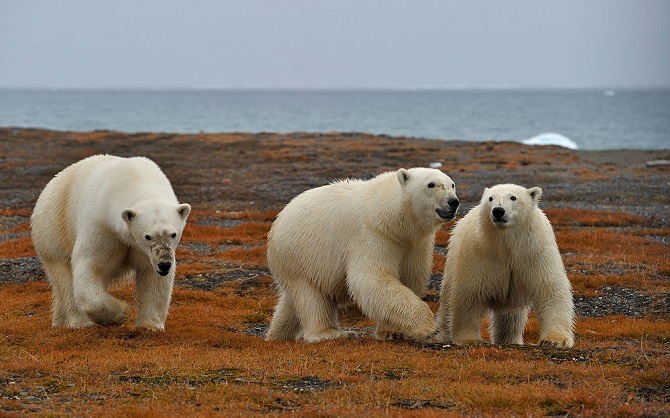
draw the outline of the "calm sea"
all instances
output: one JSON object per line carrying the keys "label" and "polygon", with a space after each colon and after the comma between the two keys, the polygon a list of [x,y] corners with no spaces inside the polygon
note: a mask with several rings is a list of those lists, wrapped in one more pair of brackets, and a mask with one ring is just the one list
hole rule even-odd
{"label": "calm sea", "polygon": [[77,131],[112,130],[127,132],[170,132],[185,133],[208,132],[361,132],[399,136],[476,141],[525,141],[551,143],[583,149],[670,149],[670,89],[624,90],[326,90],[28,90],[0,89],[0,127],[30,127]]}

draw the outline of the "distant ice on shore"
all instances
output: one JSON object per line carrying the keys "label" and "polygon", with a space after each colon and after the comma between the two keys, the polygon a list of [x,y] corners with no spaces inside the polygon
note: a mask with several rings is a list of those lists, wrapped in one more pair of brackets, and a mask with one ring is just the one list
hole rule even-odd
{"label": "distant ice on shore", "polygon": [[543,133],[528,139],[520,141],[527,145],[554,145],[564,147],[570,149],[575,150],[579,148],[577,144],[566,136],[556,133]]}

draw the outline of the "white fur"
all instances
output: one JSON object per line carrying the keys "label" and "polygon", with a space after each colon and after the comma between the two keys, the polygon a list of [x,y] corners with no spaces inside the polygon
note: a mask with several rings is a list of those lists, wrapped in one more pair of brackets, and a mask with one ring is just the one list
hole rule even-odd
{"label": "white fur", "polygon": [[[481,322],[486,310],[493,310],[490,329],[493,343],[508,344],[523,344],[523,334],[529,309],[535,309],[541,329],[539,343],[571,348],[574,344],[574,311],[571,287],[565,271],[550,222],[537,205],[543,190],[537,187],[527,189],[518,185],[504,184],[485,189],[480,205],[475,207],[458,222],[451,233],[437,318],[440,340],[462,344],[481,342]],[[495,208],[502,208],[505,213],[497,225],[493,214]]]}
{"label": "white fur", "polygon": [[[138,311],[135,327],[163,329],[169,306],[176,266],[174,254],[191,207],[187,204],[179,204],[168,179],[154,162],[144,157],[124,158],[107,155],[95,155],[73,164],[58,173],[47,185],[38,198],[31,220],[33,243],[53,289],[53,326],[80,327],[124,323],[129,317],[129,306],[107,293],[109,286],[121,280],[135,276]],[[169,271],[164,267],[159,269],[159,263],[170,263]]]}
{"label": "white fur", "polygon": [[[354,301],[366,316],[377,322],[376,337],[382,339],[404,336],[422,340],[436,331],[434,316],[427,304],[420,299],[430,275],[435,234],[444,221],[453,219],[456,209],[449,206],[449,200],[457,207],[455,185],[447,175],[436,169],[413,168],[384,173],[368,181],[346,180],[309,190],[294,198],[277,217],[268,236],[268,262],[280,294],[278,303],[267,335],[268,340],[291,340],[301,338],[309,342],[346,336],[346,332],[340,329],[337,320],[337,305]],[[448,211],[443,218],[435,211]]]}

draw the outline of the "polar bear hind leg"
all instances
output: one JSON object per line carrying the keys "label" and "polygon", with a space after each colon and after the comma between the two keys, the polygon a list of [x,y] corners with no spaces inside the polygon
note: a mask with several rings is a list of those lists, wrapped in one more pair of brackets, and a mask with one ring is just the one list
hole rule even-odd
{"label": "polar bear hind leg", "polygon": [[281,291],[279,298],[266,338],[269,341],[273,340],[278,341],[289,341],[298,339],[301,335],[301,326],[300,321],[295,311],[291,296],[287,292]]}
{"label": "polar bear hind leg", "polygon": [[168,312],[172,292],[175,269],[171,269],[171,273],[166,277],[159,276],[152,268],[145,268],[137,271],[136,282],[136,297],[138,305],[138,313],[134,325],[135,328],[144,328],[158,330],[163,330]]}
{"label": "polar bear hind leg", "polygon": [[65,326],[65,327],[78,328],[94,325],[93,321],[76,307],[73,290],[73,274],[68,260],[51,260],[43,258],[43,266],[52,288],[53,298],[52,310],[53,312],[52,327]]}
{"label": "polar bear hind leg", "polygon": [[310,342],[347,337],[352,334],[340,329],[337,320],[337,307],[336,303],[325,295],[319,290],[308,284],[304,284],[298,288],[294,287],[292,291],[293,306],[302,327],[302,336],[304,340]]}

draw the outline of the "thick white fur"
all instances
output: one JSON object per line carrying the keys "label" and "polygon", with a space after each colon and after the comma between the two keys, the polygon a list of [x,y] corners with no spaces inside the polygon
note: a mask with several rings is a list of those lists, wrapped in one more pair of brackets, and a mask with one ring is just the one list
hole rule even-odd
{"label": "thick white fur", "polygon": [[[447,175],[438,170],[426,168],[413,168],[384,173],[370,180],[346,180],[309,190],[294,198],[279,214],[269,233],[267,255],[270,268],[279,291],[279,300],[267,336],[267,340],[292,340],[301,338],[311,342],[349,335],[338,327],[337,305],[354,301],[366,316],[377,323],[376,337],[382,339],[404,336],[415,339],[424,339],[435,332],[436,327],[433,313],[427,304],[420,299],[430,275],[435,234],[445,220],[452,220],[457,209],[448,205],[449,199],[456,205],[455,185]],[[451,211],[443,220],[435,209]]]}
{"label": "thick white fur", "polygon": [[[571,287],[565,271],[550,222],[537,205],[543,190],[537,187],[527,189],[518,185],[504,184],[485,189],[480,204],[468,212],[454,227],[450,239],[441,292],[441,302],[437,316],[439,340],[461,344],[482,342],[481,323],[486,310],[493,310],[490,329],[493,343],[506,344],[523,344],[523,334],[529,309],[535,309],[541,329],[539,343],[561,347],[572,347],[574,343],[574,311]],[[506,223],[495,224],[492,212],[495,207],[504,208]]]}
{"label": "thick white fur", "polygon": [[[31,220],[33,243],[51,284],[53,293],[53,326],[80,327],[124,323],[129,317],[129,305],[113,297],[107,291],[110,285],[135,276],[138,311],[135,327],[163,329],[169,306],[176,266],[174,254],[191,207],[187,204],[179,204],[168,179],[154,162],[144,157],[124,158],[107,155],[95,155],[73,164],[58,173],[47,185],[38,198]],[[158,268],[158,263],[170,263],[169,272],[164,268]]]}

